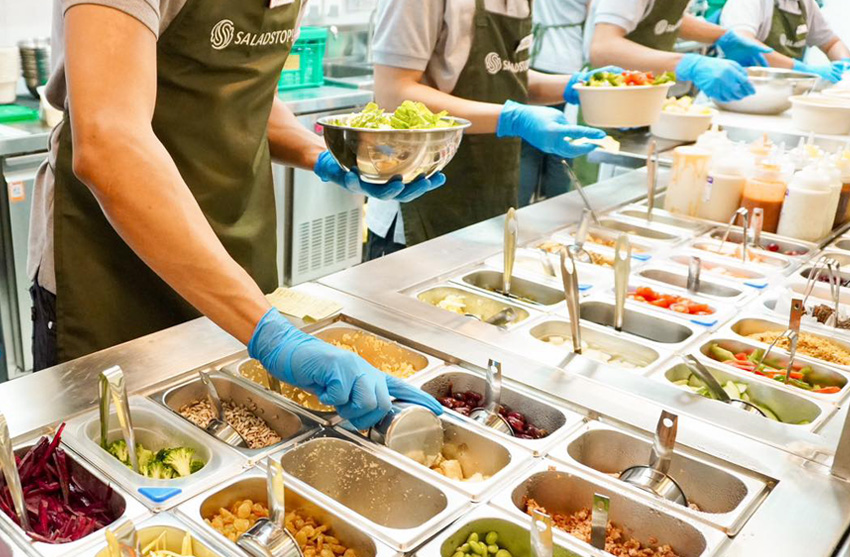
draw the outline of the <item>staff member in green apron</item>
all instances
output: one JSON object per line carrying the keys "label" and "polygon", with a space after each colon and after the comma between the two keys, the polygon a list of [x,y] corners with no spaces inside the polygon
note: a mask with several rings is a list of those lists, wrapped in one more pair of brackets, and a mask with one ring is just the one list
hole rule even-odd
{"label": "staff member in green apron", "polygon": [[370,233],[369,256],[374,257],[433,238],[501,214],[517,203],[522,138],[540,150],[568,159],[591,152],[593,145],[574,145],[571,141],[580,138],[604,138],[603,131],[568,124],[562,111],[543,106],[532,106],[525,103],[552,104],[567,101],[577,102],[577,93],[571,88],[581,76],[549,76],[528,70],[532,39],[531,1],[527,0],[380,0],[373,50],[376,98],[381,105],[391,109],[406,99],[419,100],[435,110],[447,110],[452,114],[469,119],[473,123],[452,162],[444,169],[449,186],[402,205],[370,201],[366,215]]}
{"label": "staff member in green apron", "polygon": [[[582,46],[583,26],[588,12],[588,0],[535,0],[533,6],[533,26],[534,42],[531,55],[531,68],[536,71],[551,74],[572,74],[581,70],[583,65]],[[564,168],[559,157],[544,153],[523,140],[522,146],[519,206],[525,206],[535,201],[552,197],[570,191],[569,174]],[[574,124],[577,119],[577,106],[566,107],[567,120]],[[566,108],[559,104],[558,109]]]}
{"label": "staff member in green apron", "polygon": [[[58,62],[47,92],[52,105],[66,107],[66,118],[53,134],[49,160],[38,178],[33,221],[31,264],[35,310],[35,354],[38,367],[65,361],[195,318],[202,313],[248,346],[249,353],[281,380],[312,391],[359,427],[370,426],[387,413],[392,395],[441,411],[435,399],[377,370],[352,353],[340,350],[294,328],[263,296],[277,287],[272,158],[306,169],[355,191],[365,191],[354,173],[346,174],[325,153],[321,139],[300,125],[276,94],[279,75],[296,36],[303,0],[243,0],[237,3],[208,0],[64,0],[55,2],[54,47]],[[411,197],[440,183],[419,182],[408,187],[393,183],[390,194]]]}
{"label": "staff member in green apron", "polygon": [[[850,51],[846,45],[835,33],[815,0],[729,0],[722,11],[720,22],[722,26],[745,36],[759,41],[775,51],[766,55],[768,63],[772,66],[814,73],[831,82],[838,82],[846,68],[845,60],[850,58]],[[825,64],[805,64],[803,59],[809,46],[819,48],[832,62]]]}
{"label": "staff member in green apron", "polygon": [[[674,71],[679,80],[692,82],[710,97],[723,101],[738,100],[754,93],[754,89],[743,66],[767,65],[763,55],[771,50],[751,40],[686,13],[691,0],[597,0],[592,3],[591,14],[585,32],[585,55],[590,64],[597,67],[615,62],[626,68],[657,72]],[[726,58],[715,58],[691,53],[683,54],[674,52],[674,47],[679,36],[685,39],[716,45]]]}

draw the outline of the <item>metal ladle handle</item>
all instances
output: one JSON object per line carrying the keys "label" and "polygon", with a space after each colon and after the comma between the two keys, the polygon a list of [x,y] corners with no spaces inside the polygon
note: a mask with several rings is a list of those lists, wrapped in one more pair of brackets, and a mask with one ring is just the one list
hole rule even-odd
{"label": "metal ladle handle", "polygon": [[554,552],[553,538],[552,517],[535,508],[532,512],[531,543],[531,557],[552,557]]}
{"label": "metal ladle handle", "polygon": [[226,423],[223,405],[216,388],[210,378],[209,372],[200,369],[199,374],[200,378],[207,390],[207,396],[213,409],[214,414],[216,415],[219,421]]}
{"label": "metal ladle handle", "polygon": [[591,538],[590,543],[595,548],[604,551],[607,534],[607,529],[610,506],[610,499],[606,496],[595,492],[593,499],[593,505],[591,513]]}
{"label": "metal ladle handle", "polygon": [[625,313],[625,303],[628,291],[628,285],[630,272],[631,252],[631,245],[627,234],[621,234],[617,239],[615,246],[614,262],[615,288],[614,327],[616,331],[622,331]]}
{"label": "metal ladle handle", "polygon": [[655,193],[657,185],[657,175],[658,161],[657,142],[652,139],[647,155],[647,187],[648,193],[646,218],[647,222],[652,222],[653,212],[655,204]]}
{"label": "metal ladle handle", "polygon": [[267,493],[268,499],[269,517],[272,522],[281,528],[285,528],[285,518],[286,514],[285,499],[285,486],[282,466],[279,461],[271,457],[267,458]]}
{"label": "metal ladle handle", "polygon": [[503,281],[503,293],[508,296],[511,292],[511,283],[516,254],[516,250],[518,239],[518,222],[515,209],[511,208],[506,212],[504,234],[504,258]]}
{"label": "metal ladle handle", "polygon": [[730,403],[732,400],[716,379],[704,365],[692,355],[685,355],[683,358],[687,366],[693,374],[697,376],[705,385],[714,398],[725,403]]}
{"label": "metal ladle handle", "polygon": [[571,336],[573,347],[573,351],[577,354],[582,354],[582,349],[580,323],[579,291],[577,271],[575,261],[571,253],[567,249],[562,248],[560,254],[560,258],[562,278],[565,294],[565,299],[570,320]]}
{"label": "metal ladle handle", "polygon": [[[723,254],[723,249],[727,241],[732,228],[740,216],[748,219],[748,209],[741,207],[735,211],[735,212],[730,219],[726,227],[719,246],[716,253]],[[746,227],[744,230],[743,243],[746,243]]]}
{"label": "metal ladle handle", "polygon": [[674,451],[677,432],[678,416],[665,410],[662,412],[656,427],[654,442],[651,450],[649,466],[655,470],[666,476],[669,470]]}
{"label": "metal ladle handle", "polygon": [[561,162],[571,182],[580,196],[586,208],[589,212],[595,223],[599,224],[600,221],[596,213],[592,207],[585,191],[583,185],[568,162],[562,159]]}
{"label": "metal ladle handle", "polygon": [[500,362],[490,359],[488,365],[486,372],[486,378],[484,408],[489,416],[498,415],[501,399],[502,377],[502,368]]}
{"label": "metal ladle handle", "polygon": [[761,248],[761,235],[763,230],[764,214],[763,208],[758,207],[753,209],[752,216],[750,224],[750,228],[752,232],[752,245],[756,248]]}
{"label": "metal ladle handle", "polygon": [[129,404],[125,377],[122,370],[118,365],[101,372],[99,385],[100,399],[101,446],[106,450],[108,446],[110,403],[115,404],[117,417],[128,449],[130,462],[134,472],[140,473],[136,450],[135,434]]}
{"label": "metal ladle handle", "polygon": [[578,250],[582,250],[585,242],[586,242],[591,218],[591,212],[586,208],[582,210],[582,215],[578,223],[574,236],[574,244]]}
{"label": "metal ladle handle", "polygon": [[0,414],[0,463],[12,500],[15,512],[22,528],[27,532],[31,531],[20,477],[15,457],[7,421],[4,414]]}
{"label": "metal ladle handle", "polygon": [[749,212],[744,208],[742,214],[741,212],[741,217],[743,224],[742,226],[743,230],[741,246],[742,254],[742,262],[747,264],[748,260],[748,243],[747,239],[749,234]]}
{"label": "metal ladle handle", "polygon": [[690,256],[688,267],[687,290],[693,294],[698,294],[700,289],[701,267],[701,258],[696,256]]}

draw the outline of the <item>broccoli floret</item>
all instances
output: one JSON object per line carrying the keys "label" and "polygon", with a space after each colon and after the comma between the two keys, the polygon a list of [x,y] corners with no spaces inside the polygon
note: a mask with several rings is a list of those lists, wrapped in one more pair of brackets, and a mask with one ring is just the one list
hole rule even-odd
{"label": "broccoli floret", "polygon": [[153,462],[155,456],[153,452],[145,448],[140,444],[136,444],[136,451],[137,459],[140,471],[148,467],[149,463]]}
{"label": "broccoli floret", "polygon": [[164,462],[164,459],[170,450],[171,449],[163,448],[158,451],[155,455],[154,459],[161,462]]}
{"label": "broccoli floret", "polygon": [[129,451],[125,440],[122,439],[114,441],[108,445],[107,451],[120,461],[126,465],[130,465]]}
{"label": "broccoli floret", "polygon": [[204,461],[198,460],[193,460],[191,464],[191,466],[190,473],[193,474],[197,472],[202,469],[205,465]]}
{"label": "broccoli floret", "polygon": [[175,472],[171,467],[158,460],[154,460],[148,464],[145,471],[146,476],[152,479],[171,479],[175,477]]}
{"label": "broccoli floret", "polygon": [[192,462],[195,451],[191,448],[185,447],[170,449],[165,455],[162,462],[172,467],[179,477],[184,477],[189,476],[192,472]]}

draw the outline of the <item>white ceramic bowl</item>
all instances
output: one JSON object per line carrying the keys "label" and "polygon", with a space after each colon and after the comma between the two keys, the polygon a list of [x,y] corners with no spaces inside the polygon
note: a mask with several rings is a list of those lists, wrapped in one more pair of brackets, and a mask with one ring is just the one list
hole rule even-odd
{"label": "white ceramic bowl", "polygon": [[844,99],[850,101],[850,88],[840,87],[833,87],[831,88],[825,89],[822,93],[824,96],[832,98]]}
{"label": "white ceramic bowl", "polygon": [[582,116],[587,125],[596,127],[609,128],[627,128],[648,126],[654,123],[660,114],[669,90],[675,83],[669,83],[661,85],[627,86],[617,87],[593,87],[585,85],[579,85],[575,87],[579,94]]}
{"label": "white ceramic bowl", "polygon": [[792,96],[790,99],[792,103],[791,113],[792,121],[795,127],[802,131],[828,135],[843,135],[850,134],[850,100],[820,95],[809,95],[807,96]]}
{"label": "white ceramic bowl", "polygon": [[709,109],[711,113],[705,114],[664,111],[663,109],[658,118],[651,126],[651,133],[657,137],[671,140],[691,142],[696,141],[699,136],[710,128],[713,119],[717,111],[713,109]]}

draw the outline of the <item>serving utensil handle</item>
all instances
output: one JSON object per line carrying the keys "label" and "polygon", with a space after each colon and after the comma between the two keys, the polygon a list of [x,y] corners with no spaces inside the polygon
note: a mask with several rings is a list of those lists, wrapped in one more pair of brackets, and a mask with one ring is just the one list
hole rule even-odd
{"label": "serving utensil handle", "polygon": [[100,389],[101,399],[100,408],[101,430],[101,444],[106,448],[105,444],[108,434],[110,402],[115,405],[116,413],[127,447],[132,468],[136,474],[140,472],[137,458],[135,436],[129,404],[125,377],[122,370],[119,366],[114,366],[100,373]]}
{"label": "serving utensil handle", "polygon": [[665,410],[661,414],[656,428],[654,441],[651,452],[649,466],[662,474],[667,475],[669,470],[674,451],[677,432],[678,416]]}
{"label": "serving utensil handle", "polygon": [[508,296],[511,291],[511,284],[518,239],[518,221],[515,208],[510,208],[506,214],[505,220],[504,237],[504,258],[503,281],[503,293]]}
{"label": "serving utensil handle", "polygon": [[631,253],[631,246],[627,234],[620,234],[616,241],[614,259],[615,287],[615,295],[614,328],[618,331],[622,331],[625,312],[625,302],[627,295],[630,271]]}
{"label": "serving utensil handle", "polygon": [[571,337],[573,346],[573,351],[577,354],[581,354],[582,350],[580,324],[579,290],[576,264],[572,254],[566,248],[562,248],[560,252],[560,261],[562,278],[565,294],[565,299],[570,320]]}
{"label": "serving utensil handle", "polygon": [[7,421],[4,414],[0,414],[0,463],[12,500],[15,512],[22,528],[27,532],[31,531],[20,477],[15,457]]}

